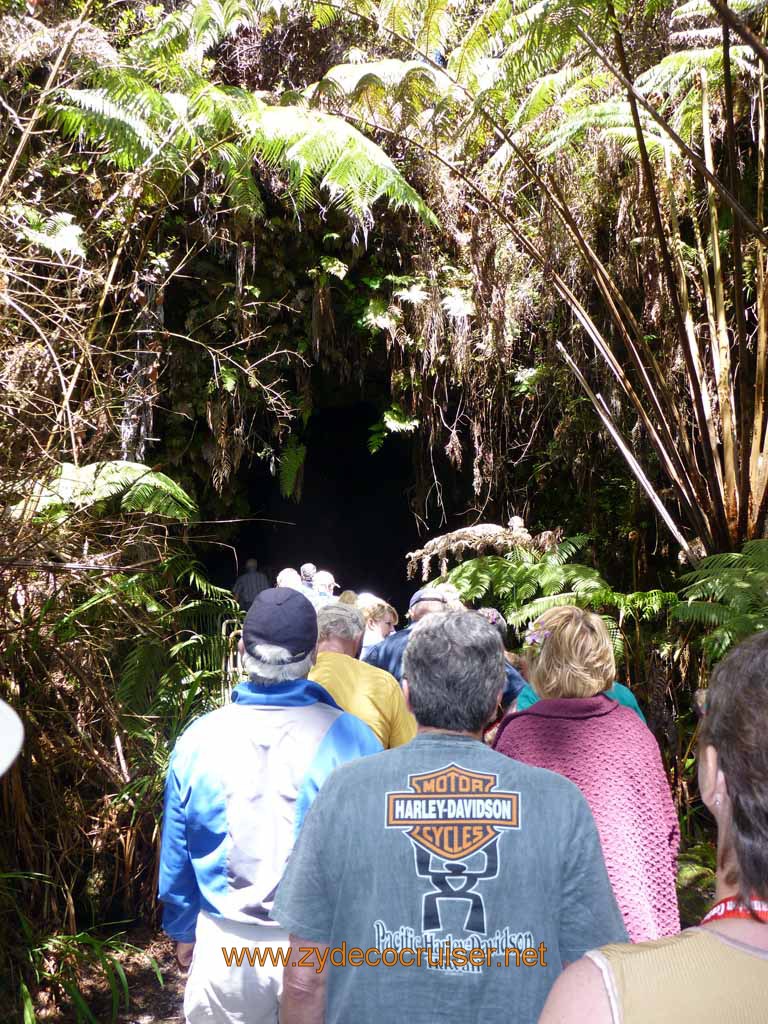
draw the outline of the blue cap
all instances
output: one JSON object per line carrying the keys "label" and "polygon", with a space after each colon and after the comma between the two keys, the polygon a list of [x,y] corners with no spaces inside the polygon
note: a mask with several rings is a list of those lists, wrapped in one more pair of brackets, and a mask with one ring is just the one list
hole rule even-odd
{"label": "blue cap", "polygon": [[291,662],[301,661],[316,647],[318,633],[316,612],[311,602],[295,589],[281,587],[263,590],[256,597],[247,611],[243,628],[243,642],[247,652],[253,655],[253,648],[260,644],[268,644],[286,648],[292,655]]}
{"label": "blue cap", "polygon": [[419,590],[413,594],[409,602],[409,611],[418,603],[425,601],[435,602],[448,605],[449,601],[446,595],[433,587],[426,587]]}

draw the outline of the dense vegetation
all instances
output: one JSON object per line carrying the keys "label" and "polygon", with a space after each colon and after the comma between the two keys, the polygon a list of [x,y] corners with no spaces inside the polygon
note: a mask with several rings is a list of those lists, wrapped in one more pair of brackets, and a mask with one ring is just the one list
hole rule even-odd
{"label": "dense vegetation", "polygon": [[0,696],[22,709],[28,729],[24,755],[1,784],[5,822],[0,841],[0,931],[4,1001],[25,1011],[65,998],[88,1020],[76,983],[82,959],[100,957],[118,997],[123,983],[111,948],[83,929],[112,920],[153,920],[159,802],[167,751],[186,721],[221,698],[226,625],[238,613],[194,561],[213,521],[249,513],[248,473],[265,465],[284,495],[300,501],[310,419],[319,408],[365,395],[380,411],[368,438],[371,460],[395,433],[409,440],[413,464],[411,506],[426,530],[521,514],[532,529],[554,531],[554,548],[465,561],[452,574],[470,599],[495,600],[516,625],[556,600],[583,601],[611,619],[624,674],[644,697],[668,763],[690,846],[707,838],[693,787],[694,692],[731,642],[767,624],[768,457],[766,431],[766,142],[764,12],[756,0],[622,3],[605,0],[382,0],[198,0],[118,5],[86,0],[56,5],[4,0],[0,4],[0,390],[0,601],[3,629]]}

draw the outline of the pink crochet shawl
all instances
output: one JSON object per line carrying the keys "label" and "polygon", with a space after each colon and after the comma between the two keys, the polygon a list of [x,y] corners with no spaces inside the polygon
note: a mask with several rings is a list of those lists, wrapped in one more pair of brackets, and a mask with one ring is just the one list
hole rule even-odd
{"label": "pink crochet shawl", "polygon": [[680,926],[675,884],[676,860],[680,835],[678,822],[656,740],[634,711],[601,695],[586,699],[545,699],[503,721],[493,748],[520,761],[562,774],[578,785],[590,805],[598,829],[609,878],[631,940],[636,943],[678,933]]}

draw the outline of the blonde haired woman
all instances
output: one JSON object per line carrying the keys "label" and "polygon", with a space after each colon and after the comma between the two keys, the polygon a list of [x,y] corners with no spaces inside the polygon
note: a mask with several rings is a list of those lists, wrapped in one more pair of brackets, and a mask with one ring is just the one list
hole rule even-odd
{"label": "blonde haired woman", "polygon": [[360,658],[364,658],[368,650],[391,634],[397,625],[399,620],[396,610],[384,600],[371,593],[362,593],[357,596],[357,606],[364,616],[365,622],[365,630]]}
{"label": "blonde haired woman", "polygon": [[578,785],[590,805],[599,832],[608,874],[631,940],[637,942],[679,932],[679,917],[675,884],[679,826],[658,746],[651,733],[634,712],[606,696],[615,676],[615,661],[607,628],[599,616],[573,606],[548,610],[535,623],[528,635],[535,649],[530,671],[531,682],[540,700],[525,710],[506,717],[499,730],[493,748],[520,761],[560,773]]}
{"label": "blonde haired woman", "polygon": [[542,1012],[540,1024],[692,1024],[744,1024],[766,1020],[768,985],[768,746],[768,633],[763,632],[740,644],[716,669],[711,679],[698,752],[699,785],[702,799],[716,819],[718,837],[717,902],[697,928],[688,929],[675,937],[635,946],[614,945],[591,951],[559,977]]}

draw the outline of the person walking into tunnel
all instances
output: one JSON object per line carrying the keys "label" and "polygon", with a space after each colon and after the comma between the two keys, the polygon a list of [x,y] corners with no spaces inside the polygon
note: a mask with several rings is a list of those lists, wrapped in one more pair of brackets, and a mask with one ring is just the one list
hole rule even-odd
{"label": "person walking into tunnel", "polygon": [[191,963],[184,1002],[186,1024],[263,1024],[276,1022],[283,970],[270,961],[252,966],[249,960],[227,964],[221,949],[279,950],[287,946],[287,934],[270,917],[274,894],[305,814],[328,776],[342,763],[382,749],[368,725],[340,709],[324,689],[306,678],[316,655],[317,618],[313,605],[293,589],[278,588],[261,591],[247,612],[243,630],[243,664],[250,677],[233,689],[232,703],[199,718],[182,734],[172,753],[167,776],[159,875],[159,895],[164,905],[163,928],[177,943],[177,957],[182,967]]}
{"label": "person walking into tunnel", "polygon": [[402,630],[392,633],[380,642],[369,649],[364,658],[365,662],[390,673],[401,683],[402,677],[402,667],[403,655],[414,625],[422,618],[429,614],[457,610],[463,607],[458,590],[452,584],[439,584],[434,586],[421,588],[412,595],[409,604],[410,625]]}
{"label": "person walking into tunnel", "polygon": [[541,699],[526,710],[507,716],[500,725],[493,748],[519,761],[558,772],[578,785],[589,803],[599,831],[609,875],[630,936],[635,942],[678,933],[680,925],[676,890],[677,854],[680,837],[679,824],[658,745],[653,735],[632,710],[605,696],[614,679],[616,669],[610,635],[601,617],[582,608],[567,606],[550,609],[539,617],[530,636],[536,640],[530,671],[532,684]]}
{"label": "person walking into tunnel", "polygon": [[299,572],[301,585],[305,594],[309,600],[315,603],[315,598],[314,579],[317,573],[317,568],[315,564],[311,563],[305,563],[300,566]]}
{"label": "person walking into tunnel", "polygon": [[316,573],[314,577],[313,584],[315,603],[318,608],[330,602],[335,601],[334,591],[339,586],[336,582],[333,574],[325,570],[321,570]]}
{"label": "person walking into tunnel", "polygon": [[[502,642],[497,631],[475,611],[428,615],[415,626],[405,654],[403,689],[419,724],[419,734],[407,745],[338,769],[322,790],[309,813],[276,896],[272,915],[290,932],[293,948],[315,948],[303,966],[295,957],[286,969],[281,1024],[458,1024],[497,1021],[507,1024],[534,1024],[563,962],[577,958],[599,941],[625,941],[626,932],[609,883],[593,818],[579,789],[563,777],[501,757],[482,742],[482,730],[494,712],[504,685]],[[320,967],[325,957],[336,963],[343,942],[348,965]],[[356,966],[351,950],[361,953]]]}
{"label": "person walking into tunnel", "polygon": [[276,581],[277,587],[284,588],[289,588],[300,593],[312,602],[304,588],[299,574],[295,569],[287,567],[283,569],[278,573]]}
{"label": "person walking into tunnel", "polygon": [[242,609],[246,611],[259,593],[269,588],[269,582],[266,575],[258,569],[258,561],[254,558],[249,558],[245,563],[245,572],[238,576],[232,587],[232,592],[239,602]]}
{"label": "person walking into tunnel", "polygon": [[768,632],[762,632],[741,643],[714,669],[709,685],[697,753],[700,796],[717,824],[716,903],[698,927],[686,929],[677,936],[631,946],[615,945],[593,950],[566,970],[553,988],[539,1024],[715,1024],[756,1024],[768,1018],[768,744]]}
{"label": "person walking into tunnel", "polygon": [[318,609],[318,649],[317,660],[308,677],[323,686],[340,707],[366,721],[386,749],[408,743],[416,733],[416,722],[408,709],[402,692],[397,682],[391,674],[358,660],[364,632],[364,619],[362,613],[352,606],[336,602]]}
{"label": "person walking into tunnel", "polygon": [[357,606],[363,614],[365,621],[365,631],[360,658],[364,658],[371,648],[394,632],[399,620],[397,612],[390,604],[373,594],[366,592],[357,595]]}

